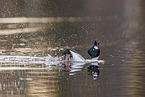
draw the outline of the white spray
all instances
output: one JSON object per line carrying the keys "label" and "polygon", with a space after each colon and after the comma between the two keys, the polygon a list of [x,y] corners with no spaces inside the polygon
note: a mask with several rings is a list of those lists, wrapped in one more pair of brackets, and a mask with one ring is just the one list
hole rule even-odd
{"label": "white spray", "polygon": [[82,56],[77,53],[74,52],[70,50],[71,53],[73,58],[72,57],[72,61],[79,62],[85,62],[86,61]]}

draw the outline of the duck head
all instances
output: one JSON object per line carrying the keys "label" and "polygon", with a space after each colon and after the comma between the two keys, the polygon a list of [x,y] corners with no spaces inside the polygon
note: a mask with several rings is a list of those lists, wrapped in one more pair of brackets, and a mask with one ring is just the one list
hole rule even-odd
{"label": "duck head", "polygon": [[100,53],[100,49],[99,45],[100,41],[96,42],[98,41],[95,41],[93,46],[88,50],[88,54],[92,57],[91,58],[99,57]]}

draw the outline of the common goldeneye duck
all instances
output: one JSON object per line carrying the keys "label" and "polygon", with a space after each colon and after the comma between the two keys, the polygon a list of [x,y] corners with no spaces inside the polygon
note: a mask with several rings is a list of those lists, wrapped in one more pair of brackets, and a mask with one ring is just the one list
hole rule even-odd
{"label": "common goldeneye duck", "polygon": [[100,49],[99,45],[100,41],[96,42],[98,41],[95,41],[93,46],[88,50],[88,54],[92,57],[91,58],[95,59],[93,58],[97,58],[97,60],[100,54]]}
{"label": "common goldeneye duck", "polygon": [[66,49],[62,54],[59,59],[61,62],[61,60],[64,61],[62,60],[66,61],[79,62],[85,62],[85,59],[79,54],[69,49]]}
{"label": "common goldeneye duck", "polygon": [[70,49],[66,49],[61,55],[61,59],[60,57],[59,60],[66,60],[71,61],[69,60],[73,57],[72,56]]}

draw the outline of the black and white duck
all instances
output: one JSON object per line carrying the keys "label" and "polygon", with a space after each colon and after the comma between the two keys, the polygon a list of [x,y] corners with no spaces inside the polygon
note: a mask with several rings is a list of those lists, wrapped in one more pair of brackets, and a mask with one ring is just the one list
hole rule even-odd
{"label": "black and white duck", "polygon": [[92,59],[90,60],[95,61],[99,58],[100,52],[100,46],[99,48],[100,41],[96,42],[98,41],[95,41],[93,46],[88,50],[88,54],[90,55]]}
{"label": "black and white duck", "polygon": [[66,49],[62,54],[60,58],[58,59],[62,61],[65,60],[63,61],[68,61],[81,62],[85,62],[85,59],[79,54],[69,49]]}

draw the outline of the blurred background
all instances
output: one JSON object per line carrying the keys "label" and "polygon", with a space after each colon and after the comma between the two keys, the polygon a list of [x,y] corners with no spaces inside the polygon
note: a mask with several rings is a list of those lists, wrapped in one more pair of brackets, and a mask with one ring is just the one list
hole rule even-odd
{"label": "blurred background", "polygon": [[70,76],[70,69],[61,67],[62,64],[35,63],[31,63],[7,62],[1,58],[0,71],[0,96],[7,97],[5,96],[18,97],[18,96],[25,97],[49,97],[97,97],[144,97],[145,87],[145,72],[144,68],[145,64],[145,41],[144,37],[145,25],[145,1],[141,0],[78,0],[60,0],[62,1],[54,0],[0,0],[0,56],[14,56],[47,57],[49,54],[54,57],[60,56],[63,51],[68,48],[74,50],[85,58],[90,58],[87,51],[93,44],[96,39],[101,41],[100,47],[101,49],[101,54],[100,59],[102,59],[106,62],[103,64],[99,64],[100,71],[98,79],[94,81],[92,76],[88,72],[88,67],[92,64],[83,64],[73,76]]}

